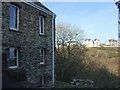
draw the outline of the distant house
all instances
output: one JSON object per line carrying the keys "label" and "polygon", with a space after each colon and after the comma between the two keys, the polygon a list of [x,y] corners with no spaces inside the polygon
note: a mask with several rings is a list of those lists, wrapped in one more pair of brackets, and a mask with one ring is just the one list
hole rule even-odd
{"label": "distant house", "polygon": [[83,45],[85,45],[87,47],[100,47],[100,40],[96,39],[92,40],[93,39],[85,39],[85,42],[84,40]]}
{"label": "distant house", "polygon": [[[67,41],[69,42],[65,42],[63,45],[65,47],[69,46],[69,45],[73,46],[71,45],[78,45],[77,41]],[[56,44],[56,48],[59,48],[63,46],[61,45],[63,44]]]}
{"label": "distant house", "polygon": [[[28,0],[27,1],[21,2],[2,2],[2,53],[4,53],[2,61],[3,61],[3,68],[3,69],[17,73],[17,72],[24,71],[26,79],[26,81],[33,84],[44,85],[53,85],[54,83],[54,68],[55,44],[55,14],[42,4],[39,2],[28,2]],[[19,76],[20,78],[23,76]],[[6,61],[5,59],[6,56]],[[4,68],[5,67],[6,65],[6,68]]]}
{"label": "distant house", "polygon": [[69,45],[76,45],[77,43],[77,41],[68,41],[67,43],[67,47]]}
{"label": "distant house", "polygon": [[93,42],[93,47],[100,47],[100,40],[98,39],[94,39]]}
{"label": "distant house", "polygon": [[109,47],[117,47],[118,45],[118,41],[114,39],[109,39],[109,40],[105,42],[105,45]]}
{"label": "distant house", "polygon": [[93,40],[91,39],[84,39],[86,40],[82,43],[87,47],[93,47]]}

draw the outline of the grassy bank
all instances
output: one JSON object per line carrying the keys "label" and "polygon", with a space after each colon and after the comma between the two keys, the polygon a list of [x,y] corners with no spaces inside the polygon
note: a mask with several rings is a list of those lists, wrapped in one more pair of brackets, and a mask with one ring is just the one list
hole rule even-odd
{"label": "grassy bank", "polygon": [[87,59],[87,63],[92,63],[92,62],[101,64],[102,65],[106,67],[110,73],[114,74],[118,76],[118,48],[116,47],[112,48],[114,47],[101,47],[99,48],[92,48],[88,49],[87,53],[90,58],[89,59],[88,61]]}

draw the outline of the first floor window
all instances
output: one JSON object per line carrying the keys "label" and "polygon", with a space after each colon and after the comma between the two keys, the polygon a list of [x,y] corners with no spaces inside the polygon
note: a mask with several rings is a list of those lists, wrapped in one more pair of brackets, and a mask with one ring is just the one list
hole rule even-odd
{"label": "first floor window", "polygon": [[44,64],[45,52],[45,50],[44,49],[40,49],[40,64]]}
{"label": "first floor window", "polygon": [[44,35],[44,17],[43,16],[39,16],[39,33],[42,35]]}
{"label": "first floor window", "polygon": [[9,11],[10,15],[10,19],[9,23],[10,21],[9,25],[11,30],[18,30],[19,18],[19,8],[18,7],[14,5],[10,5]]}
{"label": "first floor window", "polygon": [[8,62],[9,68],[17,68],[18,66],[18,48],[10,47],[9,50],[9,57]]}

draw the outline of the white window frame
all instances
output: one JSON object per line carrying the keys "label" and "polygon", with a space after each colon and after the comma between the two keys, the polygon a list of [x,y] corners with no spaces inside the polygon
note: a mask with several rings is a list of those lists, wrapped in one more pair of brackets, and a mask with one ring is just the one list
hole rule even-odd
{"label": "white window frame", "polygon": [[[17,25],[17,28],[10,27],[10,19],[9,20],[9,26],[10,30],[13,30],[18,31],[19,29],[19,7],[15,5],[11,4],[10,6],[12,6],[16,8],[17,8],[17,18],[16,16],[17,20],[17,23],[16,21]],[[10,16],[10,12],[9,13],[9,18],[12,18]],[[9,7],[9,12],[10,10],[10,9]]]}
{"label": "white window frame", "polygon": [[[15,66],[9,66],[9,68],[13,69],[14,68],[18,68],[18,48],[14,47],[10,47],[9,50],[9,55],[10,53],[10,49],[12,48],[17,49],[17,60],[16,61],[17,65]],[[10,55],[9,58],[10,60]]]}
{"label": "white window frame", "polygon": [[[44,56],[43,57],[43,60],[40,61],[40,64],[44,64],[45,54],[45,50],[44,49],[40,49],[40,57]],[[42,55],[41,50],[43,50],[43,54]]]}
{"label": "white window frame", "polygon": [[[40,35],[44,35],[44,17],[43,16],[39,16],[39,33]],[[41,23],[41,17],[42,19],[43,26]],[[42,29],[43,27],[43,33],[41,33]],[[41,27],[42,27],[42,28],[41,29]]]}
{"label": "white window frame", "polygon": [[42,81],[41,84],[44,85],[45,84],[45,80],[44,76],[39,77],[43,80],[40,81]]}

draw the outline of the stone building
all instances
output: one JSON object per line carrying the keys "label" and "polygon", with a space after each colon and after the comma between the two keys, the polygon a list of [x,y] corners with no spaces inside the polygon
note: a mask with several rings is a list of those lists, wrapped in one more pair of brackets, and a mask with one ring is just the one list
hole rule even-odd
{"label": "stone building", "polygon": [[[3,55],[2,59],[3,63],[2,65],[3,67],[3,72],[4,70],[9,71],[11,71],[17,74],[17,72],[21,73],[22,75],[24,72],[24,77],[26,77],[24,80],[30,83],[50,86],[54,84],[54,74],[55,46],[55,14],[42,4],[39,2],[29,2],[23,1],[25,2],[2,2],[2,51]],[[18,76],[20,77],[24,78],[22,76]],[[4,58],[5,56],[6,58],[6,59]]]}

